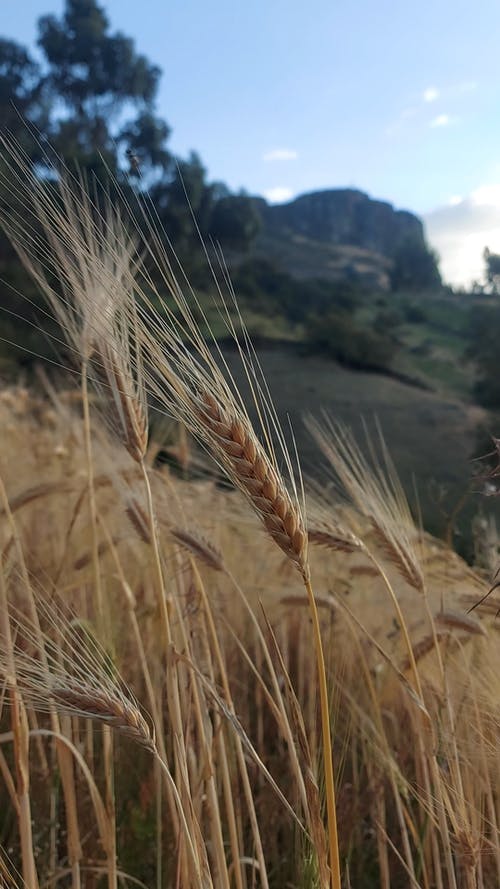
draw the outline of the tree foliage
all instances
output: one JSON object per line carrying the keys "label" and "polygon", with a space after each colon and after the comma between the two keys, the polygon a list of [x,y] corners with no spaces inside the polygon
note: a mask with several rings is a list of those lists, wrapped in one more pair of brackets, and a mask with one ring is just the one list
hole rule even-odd
{"label": "tree foliage", "polygon": [[498,345],[500,341],[500,308],[499,304],[487,305],[473,305],[469,313],[469,322],[467,328],[469,343],[467,350],[467,357],[475,362],[477,369],[477,376],[474,388],[475,396],[480,404],[489,408],[500,408],[500,375],[498,371]]}
{"label": "tree foliage", "polygon": [[25,48],[13,41],[0,38],[0,119],[2,129],[18,134],[21,143],[24,149],[33,153],[33,144],[23,120],[44,132],[48,126],[50,103],[44,85],[40,67]]}
{"label": "tree foliage", "polygon": [[487,288],[490,293],[496,294],[500,293],[500,254],[492,253],[487,246],[483,251],[483,256],[485,263],[485,276],[487,284]]}
{"label": "tree foliage", "polygon": [[469,311],[466,331],[468,342],[466,357],[474,362],[477,369],[474,390],[475,397],[482,406],[491,409],[500,409],[500,375],[498,371],[498,348],[500,340],[500,305],[497,298],[500,293],[500,254],[493,253],[486,247],[483,254],[485,262],[485,276],[486,284],[476,291],[477,300],[473,302]]}
{"label": "tree foliage", "polygon": [[[60,19],[53,15],[42,16],[38,24],[38,42],[46,62],[43,80],[45,92],[65,110],[51,121],[50,140],[56,150],[86,166],[99,166],[98,158],[101,154],[114,173],[117,166],[117,145],[126,143],[131,150],[141,149],[144,166],[165,168],[171,159],[164,145],[169,135],[168,125],[154,116],[153,111],[161,70],[136,51],[134,41],[119,32],[111,33],[109,21],[102,7],[94,0],[66,0],[65,9]],[[135,109],[136,115],[121,125],[122,115]]]}
{"label": "tree foliage", "polygon": [[238,195],[228,195],[215,202],[211,216],[209,234],[215,240],[236,249],[245,248],[256,236],[261,226],[261,218],[255,206],[254,201],[244,194]]}
{"label": "tree foliage", "polygon": [[[38,45],[41,51],[41,62],[35,61],[26,48],[12,41],[0,38],[0,127],[15,136],[41,176],[46,175],[45,153],[49,145],[70,169],[76,165],[88,175],[94,173],[103,181],[112,175],[111,191],[116,181],[125,193],[148,191],[158,211],[159,218],[192,281],[203,288],[209,276],[199,236],[245,251],[258,229],[258,218],[251,200],[242,195],[233,195],[224,184],[207,182],[207,173],[199,156],[194,151],[186,158],[173,158],[167,147],[170,131],[167,122],[158,116],[155,106],[161,70],[136,50],[133,39],[112,29],[104,8],[95,0],[66,0],[61,16],[45,15],[38,21]],[[41,342],[36,317],[41,311],[40,300],[29,277],[21,270],[16,255],[5,237],[0,236],[0,273],[3,279],[2,298],[4,338],[29,344],[33,352],[45,353],[47,344]],[[0,199],[11,201],[11,195],[0,184]]]}
{"label": "tree foliage", "polygon": [[282,315],[293,323],[301,323],[313,315],[323,315],[332,310],[353,312],[358,305],[361,294],[360,289],[353,282],[347,281],[330,282],[322,279],[300,280],[294,278],[264,257],[253,257],[239,265],[233,276],[235,288],[239,296],[253,308],[262,313],[272,315]]}
{"label": "tree foliage", "polygon": [[422,290],[435,290],[440,288],[442,284],[438,266],[438,259],[436,253],[428,247],[419,238],[404,238],[397,247],[393,257],[393,264],[390,277],[392,291],[401,290],[417,291]]}

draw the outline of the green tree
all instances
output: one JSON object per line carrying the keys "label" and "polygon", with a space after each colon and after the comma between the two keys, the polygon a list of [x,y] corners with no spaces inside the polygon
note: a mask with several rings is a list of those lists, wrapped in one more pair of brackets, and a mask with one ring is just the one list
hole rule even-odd
{"label": "green tree", "polygon": [[[115,173],[118,162],[116,145],[121,144],[133,151],[140,150],[144,168],[157,166],[166,168],[171,158],[164,145],[169,133],[167,125],[154,116],[153,109],[161,70],[136,51],[133,40],[119,32],[111,33],[108,19],[102,7],[94,0],[67,0],[61,19],[53,15],[42,16],[38,24],[38,43],[46,61],[46,71],[43,83],[45,92],[64,109],[51,123],[50,140],[55,149],[66,158],[77,160],[83,166],[101,167],[100,156],[104,157],[106,163]],[[123,125],[123,116],[134,107],[136,116]]]}
{"label": "green tree", "polygon": [[439,272],[437,255],[420,238],[406,238],[400,242],[394,253],[392,269],[390,275],[392,291],[403,290],[436,290],[442,286],[441,277]]}
{"label": "green tree", "polygon": [[42,134],[46,133],[49,117],[50,105],[41,74],[40,66],[35,62],[25,48],[13,41],[0,38],[0,124],[2,129],[16,136],[24,148],[32,153],[33,143],[25,122],[33,124]]}
{"label": "green tree", "polygon": [[237,195],[228,195],[219,199],[214,204],[210,220],[209,233],[214,240],[236,249],[246,250],[255,238],[261,226],[261,217],[256,208],[254,200],[243,194]]}
{"label": "green tree", "polygon": [[487,288],[490,293],[496,294],[500,293],[500,254],[492,253],[487,246],[483,251],[483,256],[485,263],[485,276],[487,284]]}
{"label": "green tree", "polygon": [[203,237],[207,234],[213,203],[213,193],[206,180],[206,171],[198,154],[192,151],[187,159],[177,161],[175,167],[169,180],[160,182],[152,189],[151,194],[160,218],[172,242],[181,253],[200,244],[199,236],[196,226]]}
{"label": "green tree", "polygon": [[498,345],[500,338],[500,305],[473,305],[469,314],[469,322],[467,328],[469,343],[466,354],[468,358],[475,362],[477,369],[477,374],[474,389],[475,396],[481,405],[490,408],[500,408],[500,376],[498,372]]}
{"label": "green tree", "polygon": [[[97,170],[105,179],[106,167],[120,179],[125,159],[119,156],[128,148],[139,156],[144,182],[148,185],[150,172],[167,168],[172,161],[165,146],[169,133],[168,125],[154,114],[154,103],[160,71],[143,56],[136,52],[133,41],[119,33],[112,33],[105,13],[95,0],[67,0],[61,19],[51,15],[42,17],[39,22],[39,45],[42,51],[42,63],[36,63],[25,48],[11,41],[0,39],[0,128],[7,130],[17,138],[42,175],[44,151],[48,143],[68,164],[77,161],[81,168]],[[29,358],[29,352],[46,355],[51,349],[47,335],[49,325],[44,304],[29,276],[24,272],[14,251],[5,236],[0,235],[1,321],[3,339],[24,345],[27,352],[0,344],[0,364],[4,365],[14,356],[17,361]],[[0,178],[0,202],[4,200],[11,206],[15,196],[6,179]],[[29,124],[33,125],[39,137],[33,139]]]}
{"label": "green tree", "polygon": [[[24,47],[10,40],[0,39],[0,129],[14,136],[26,156],[35,161],[40,160],[42,148],[32,137],[30,130],[31,125],[40,133],[42,139],[48,128],[50,105],[44,86],[41,69]],[[4,371],[26,360],[32,352],[47,354],[47,343],[41,335],[36,316],[42,301],[31,278],[22,267],[15,251],[7,238],[0,232],[0,304],[1,308],[0,371]],[[15,189],[10,185],[0,152],[0,207],[7,202],[11,206],[15,198]],[[17,212],[24,213],[22,205],[16,208]]]}

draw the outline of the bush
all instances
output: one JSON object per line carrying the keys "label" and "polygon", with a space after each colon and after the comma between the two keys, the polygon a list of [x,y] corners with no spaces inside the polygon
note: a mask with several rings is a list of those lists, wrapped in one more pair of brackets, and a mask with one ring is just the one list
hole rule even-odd
{"label": "bush", "polygon": [[430,355],[432,350],[431,342],[427,339],[421,343],[412,347],[410,350],[413,355],[421,357],[426,357]]}
{"label": "bush", "polygon": [[392,308],[388,308],[378,312],[374,320],[373,327],[376,333],[383,335],[392,334],[396,328],[400,326],[402,321],[402,316],[398,311]]}
{"label": "bush", "polygon": [[395,343],[388,337],[359,326],[347,313],[331,312],[326,315],[317,315],[309,319],[306,328],[305,339],[310,351],[325,354],[335,359],[340,363],[357,369],[382,370],[390,368],[395,350]]}
{"label": "bush", "polygon": [[252,199],[240,194],[241,195],[227,195],[216,202],[211,214],[209,229],[209,234],[215,241],[219,241],[224,245],[237,249],[247,250],[256,236],[261,226],[261,219]]}
{"label": "bush", "polygon": [[416,303],[409,303],[402,308],[405,321],[409,323],[418,324],[424,323],[428,320],[428,316],[421,306]]}

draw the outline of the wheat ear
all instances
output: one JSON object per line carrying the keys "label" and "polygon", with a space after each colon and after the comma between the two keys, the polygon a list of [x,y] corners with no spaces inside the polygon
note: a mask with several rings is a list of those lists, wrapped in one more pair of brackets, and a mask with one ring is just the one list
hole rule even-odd
{"label": "wheat ear", "polygon": [[487,631],[480,621],[472,616],[458,611],[446,610],[438,613],[435,618],[436,622],[442,626],[461,630],[469,634],[487,636]]}
{"label": "wheat ear", "polygon": [[155,751],[155,743],[148,725],[135,703],[122,695],[114,696],[105,689],[77,685],[69,682],[66,686],[54,684],[49,691],[50,696],[59,710],[88,717],[108,723],[114,728],[151,751]]}
{"label": "wheat ear", "polygon": [[307,536],[300,513],[291,498],[280,476],[276,471],[246,418],[225,408],[209,392],[203,392],[199,397],[198,418],[201,425],[206,427],[212,448],[218,451],[231,476],[246,495],[255,509],[272,539],[298,567],[303,575],[307,575]]}

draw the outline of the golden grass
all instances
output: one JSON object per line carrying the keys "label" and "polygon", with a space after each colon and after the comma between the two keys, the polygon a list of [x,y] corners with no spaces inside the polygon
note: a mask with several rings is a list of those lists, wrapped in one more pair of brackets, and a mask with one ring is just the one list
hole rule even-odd
{"label": "golden grass", "polygon": [[[115,793],[129,797],[131,821],[121,819],[117,840],[118,868],[152,886],[160,871],[169,880],[181,866],[193,885],[247,885],[254,878],[271,886],[325,884],[325,849],[319,826],[323,821],[313,781],[321,751],[314,658],[299,575],[265,536],[234,493],[221,491],[210,481],[178,481],[165,470],[148,470],[158,512],[170,519],[157,525],[172,636],[166,669],[177,663],[185,758],[183,770],[176,769],[176,740],[165,692],[164,651],[150,539],[126,515],[131,499],[143,500],[141,477],[128,474],[131,456],[98,427],[93,427],[95,478],[108,474],[109,484],[96,487],[99,563],[110,621],[106,655],[93,639],[98,637],[90,560],[80,566],[92,540],[85,511],[80,505],[85,457],[78,414],[34,427],[31,418],[35,410],[43,416],[45,399],[34,398],[12,424],[11,408],[0,400],[0,418],[6,430],[0,468],[11,501],[24,504],[15,513],[15,528],[27,572],[37,589],[37,607],[50,666],[24,671],[24,698],[30,722],[30,793],[35,831],[51,807],[51,778],[41,768],[41,755],[52,761],[46,714],[51,699],[61,714],[58,743],[71,745],[77,791],[75,806],[81,834],[80,882],[90,887],[107,860],[102,838],[111,828],[104,804],[98,723],[102,719],[126,731],[115,753],[128,767],[117,771]],[[500,715],[496,669],[499,641],[489,609],[467,618],[472,588],[479,599],[484,585],[454,554],[440,548],[440,563],[426,557],[436,549],[431,538],[421,541],[427,596],[434,624],[432,633],[423,599],[391,562],[384,563],[404,614],[432,731],[419,720],[419,706],[398,676],[408,668],[406,649],[382,577],[360,570],[373,565],[361,547],[347,552],[322,546],[311,549],[311,568],[317,586],[330,687],[335,748],[338,759],[338,810],[341,860],[354,886],[397,885],[411,873],[412,885],[452,884],[444,855],[443,829],[446,824],[456,886],[492,886],[500,873],[500,856],[496,837]],[[36,657],[36,632],[20,632],[30,620],[20,572],[20,550],[12,546],[2,565],[13,618],[13,648],[20,676],[16,688],[22,697],[24,659]],[[60,837],[67,816],[56,800],[57,831],[45,838],[35,863],[41,881],[63,874],[68,851]],[[152,726],[177,790],[156,776],[153,761],[133,751],[138,712],[144,738]],[[4,699],[3,774],[9,775],[14,763],[9,710]],[[370,525],[353,512],[352,523],[363,546],[374,545]],[[7,834],[16,867],[24,868],[14,819]],[[52,591],[56,580],[67,624],[48,618],[56,607]],[[44,470],[47,489],[24,499]],[[191,851],[183,844],[181,816],[194,839]],[[303,826],[303,834],[272,783],[271,776]],[[443,592],[443,572],[448,566],[454,580]],[[12,526],[3,519],[2,543],[12,535]],[[131,698],[117,676],[117,667],[136,696]],[[149,826],[148,840],[136,832],[138,821]],[[34,676],[41,687],[37,698],[28,691]],[[159,822],[155,793],[166,800]],[[30,430],[37,433],[37,457],[33,457]],[[77,633],[80,648],[77,658],[70,641]],[[224,566],[205,557],[222,553]],[[19,450],[19,432],[25,427],[24,446]],[[257,636],[250,612],[261,626]],[[75,665],[84,672],[75,682]],[[438,769],[428,765],[437,756]]]}
{"label": "golden grass", "polygon": [[[0,626],[0,770],[5,798],[0,833],[11,860],[1,854],[1,871],[20,872],[28,889],[64,882],[73,889],[135,885],[232,889],[342,886],[427,889],[486,889],[500,884],[500,688],[497,669],[500,642],[489,599],[471,616],[465,612],[487,592],[485,582],[453,553],[416,529],[383,443],[379,462],[367,443],[370,462],[345,431],[328,422],[313,431],[343,491],[305,498],[252,350],[245,342],[240,354],[261,422],[255,430],[216,345],[207,346],[150,218],[142,256],[120,210],[97,211],[99,196],[63,180],[58,198],[26,170],[22,156],[11,146],[10,174],[25,214],[6,212],[5,225],[63,325],[82,381],[80,395],[7,390],[1,393]],[[218,489],[208,472],[203,480],[179,479],[151,464],[160,446],[150,436],[146,393],[180,424],[177,448],[188,470],[186,429],[200,442],[244,497]],[[175,305],[161,297],[158,275]]]}

